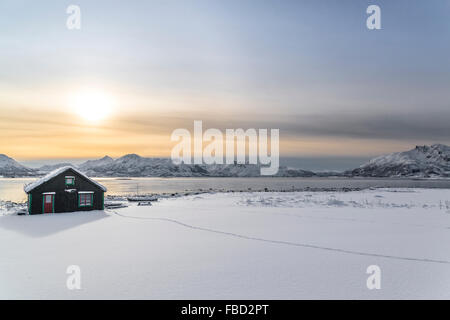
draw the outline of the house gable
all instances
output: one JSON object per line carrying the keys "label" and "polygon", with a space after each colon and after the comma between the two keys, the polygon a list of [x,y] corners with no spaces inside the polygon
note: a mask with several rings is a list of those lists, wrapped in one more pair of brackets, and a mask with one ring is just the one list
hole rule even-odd
{"label": "house gable", "polygon": [[46,183],[47,183],[61,175],[71,176],[75,175],[75,181],[77,177],[82,179],[93,184],[105,193],[108,189],[96,181],[88,177],[84,174],[78,170],[70,166],[66,166],[55,170],[51,172],[45,176],[29,184],[25,185],[24,190],[26,193],[30,193],[30,192]]}

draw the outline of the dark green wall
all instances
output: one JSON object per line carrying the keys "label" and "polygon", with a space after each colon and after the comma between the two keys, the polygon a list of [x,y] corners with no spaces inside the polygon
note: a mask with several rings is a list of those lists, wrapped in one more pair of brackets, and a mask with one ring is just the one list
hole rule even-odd
{"label": "dark green wall", "polygon": [[[54,206],[55,213],[79,211],[103,210],[103,203],[104,191],[98,186],[71,169],[69,169],[37,187],[30,192],[31,198],[30,214],[39,214],[43,213],[43,193],[48,192],[56,192]],[[93,205],[89,207],[78,207],[78,191],[93,191]],[[65,176],[75,176],[75,185],[66,187],[65,182]],[[76,189],[75,193],[69,193],[65,191],[67,189]]]}

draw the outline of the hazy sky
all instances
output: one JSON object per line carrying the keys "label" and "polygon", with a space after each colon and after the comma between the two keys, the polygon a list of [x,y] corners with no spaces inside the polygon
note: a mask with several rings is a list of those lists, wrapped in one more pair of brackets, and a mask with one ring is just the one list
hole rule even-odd
{"label": "hazy sky", "polygon": [[[280,128],[281,156],[346,156],[363,157],[410,148],[417,144],[450,143],[450,0],[417,1],[289,0],[121,1],[37,1],[1,0],[0,8],[0,152],[21,160],[48,158],[82,158],[135,153],[147,156],[169,156],[171,148],[170,133],[178,127],[192,130],[193,120],[203,120],[204,128]],[[88,92],[108,100],[104,117],[93,121],[83,116],[74,101]],[[366,25],[366,8],[370,3],[381,6],[382,30],[367,30]],[[68,30],[66,9],[71,3],[81,7],[81,30]]]}

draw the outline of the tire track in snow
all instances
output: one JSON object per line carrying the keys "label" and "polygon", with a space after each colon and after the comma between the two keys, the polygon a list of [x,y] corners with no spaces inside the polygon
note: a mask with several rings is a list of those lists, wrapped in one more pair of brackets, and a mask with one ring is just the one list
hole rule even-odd
{"label": "tire track in snow", "polygon": [[249,236],[230,232],[223,231],[191,225],[177,220],[168,218],[146,217],[140,217],[123,215],[113,210],[106,210],[121,217],[140,220],[147,220],[171,222],[190,229],[231,236],[237,238],[256,241],[300,247],[315,249],[340,253],[363,256],[382,258],[406,261],[410,261],[445,264],[450,264],[450,261],[424,258],[405,257],[357,251],[323,246],[279,240],[274,240]]}

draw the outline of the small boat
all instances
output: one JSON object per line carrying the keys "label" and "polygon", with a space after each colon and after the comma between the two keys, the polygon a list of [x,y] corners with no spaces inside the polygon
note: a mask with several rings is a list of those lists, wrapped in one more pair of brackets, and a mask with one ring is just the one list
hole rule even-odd
{"label": "small boat", "polygon": [[128,206],[126,203],[116,202],[105,202],[104,205],[105,208],[108,209],[113,209],[124,208]]}
{"label": "small boat", "polygon": [[141,201],[143,202],[138,202],[138,206],[152,206],[152,202],[150,201]]}
{"label": "small boat", "polygon": [[127,197],[127,200],[131,202],[137,202],[141,201],[146,202],[152,201],[156,201],[159,199],[155,196],[135,196],[133,197]]}

